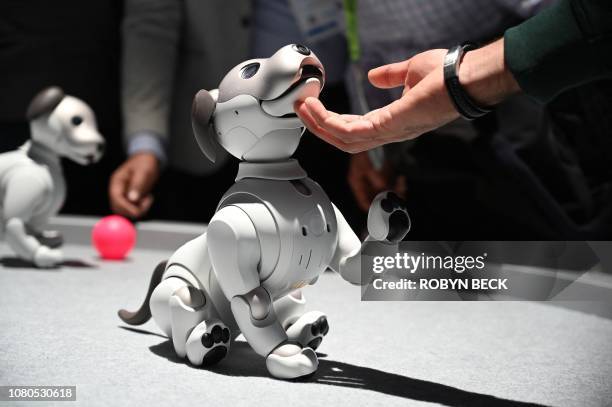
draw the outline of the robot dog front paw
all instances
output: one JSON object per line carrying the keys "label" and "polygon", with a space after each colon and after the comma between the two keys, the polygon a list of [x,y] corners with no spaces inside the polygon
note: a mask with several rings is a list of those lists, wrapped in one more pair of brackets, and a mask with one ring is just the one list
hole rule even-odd
{"label": "robot dog front paw", "polygon": [[37,267],[43,268],[47,268],[54,267],[60,264],[63,260],[63,255],[61,250],[55,249],[50,248],[46,246],[40,246],[35,253],[33,261]]}
{"label": "robot dog front paw", "polygon": [[318,311],[310,311],[301,316],[298,320],[287,329],[288,340],[297,342],[304,347],[309,347],[315,350],[319,347],[324,337],[329,331],[329,326],[326,315]]}
{"label": "robot dog front paw", "polygon": [[190,362],[195,365],[200,365],[209,366],[217,363],[227,355],[230,345],[231,334],[229,328],[219,321],[207,323],[203,321],[195,327],[189,336],[186,345],[187,356]]}
{"label": "robot dog front paw", "polygon": [[367,225],[369,234],[374,239],[392,244],[397,243],[403,239],[409,231],[411,226],[411,222],[404,201],[392,192],[386,191],[377,195],[373,201],[369,209]]}
{"label": "robot dog front paw", "polygon": [[315,372],[318,367],[318,360],[314,351],[308,347],[302,348],[293,344],[285,343],[276,348],[273,352],[268,355],[266,359],[266,366],[271,375],[277,378],[284,379],[293,379],[306,376]]}

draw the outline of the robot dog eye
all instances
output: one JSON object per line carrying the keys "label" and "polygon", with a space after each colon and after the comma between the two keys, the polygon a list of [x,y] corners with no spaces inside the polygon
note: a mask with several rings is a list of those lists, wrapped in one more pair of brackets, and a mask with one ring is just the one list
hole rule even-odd
{"label": "robot dog eye", "polygon": [[242,68],[240,74],[243,79],[248,79],[254,76],[258,71],[260,67],[260,63],[251,63]]}
{"label": "robot dog eye", "polygon": [[74,126],[78,126],[79,125],[83,122],[83,118],[80,116],[76,115],[76,116],[71,117],[71,122]]}
{"label": "robot dog eye", "polygon": [[309,48],[303,45],[299,44],[293,44],[292,47],[295,51],[303,55],[310,55],[311,52]]}

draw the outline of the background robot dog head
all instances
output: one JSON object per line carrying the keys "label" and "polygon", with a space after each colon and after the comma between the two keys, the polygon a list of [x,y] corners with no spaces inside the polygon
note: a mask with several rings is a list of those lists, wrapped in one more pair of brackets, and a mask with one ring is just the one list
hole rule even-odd
{"label": "background robot dog head", "polygon": [[311,96],[318,97],[324,85],[325,75],[323,66],[314,53],[303,45],[292,44],[282,48],[269,58],[248,60],[234,67],[224,78],[218,88],[209,92],[205,90],[199,91],[194,98],[192,112],[192,122],[196,139],[203,152],[211,161],[215,160],[217,148],[219,144],[227,151],[241,160],[254,161],[276,161],[290,158],[296,150],[305,127],[293,110],[295,102]]}
{"label": "background robot dog head", "polygon": [[83,165],[87,165],[99,161],[104,151],[105,141],[97,129],[95,115],[89,106],[79,99],[65,94],[59,87],[49,87],[38,93],[30,103],[27,113],[27,117],[30,121],[31,137],[34,142],[41,144],[58,154]]}

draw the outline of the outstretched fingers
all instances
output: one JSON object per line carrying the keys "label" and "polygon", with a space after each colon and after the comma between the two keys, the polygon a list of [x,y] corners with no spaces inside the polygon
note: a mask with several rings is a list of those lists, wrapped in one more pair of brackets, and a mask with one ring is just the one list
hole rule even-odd
{"label": "outstretched fingers", "polygon": [[328,111],[319,100],[310,97],[306,102],[306,106],[319,127],[320,127],[345,142],[349,143],[353,143],[371,140],[380,136],[380,129],[376,127],[375,123],[376,115],[370,114],[366,116],[345,115],[341,115]]}
{"label": "outstretched fingers", "polygon": [[296,104],[295,109],[296,112],[301,119],[309,130],[314,134],[323,140],[339,149],[344,151],[348,151],[346,143],[342,142],[342,141],[320,126],[311,114],[304,102]]}
{"label": "outstretched fingers", "polygon": [[342,150],[353,153],[367,150],[382,144],[386,141],[380,140],[387,136],[387,131],[380,125],[382,116],[386,113],[381,110],[371,112],[364,116],[354,115],[342,115],[327,110],[321,102],[315,98],[307,98],[305,102],[296,106],[297,113],[311,131],[317,136]]}
{"label": "outstretched fingers", "polygon": [[306,102],[298,102],[295,106],[295,110],[299,117],[304,123],[309,130],[316,135],[323,138],[326,137],[332,137],[331,133],[330,133],[318,124],[317,120],[313,117],[305,103]]}
{"label": "outstretched fingers", "polygon": [[307,98],[304,102],[296,105],[296,111],[306,125],[315,135],[342,150],[353,153],[367,150],[385,143],[391,141],[391,134],[383,124],[389,117],[389,113],[384,109],[380,109],[370,112],[364,116],[340,114],[327,110],[317,98]]}

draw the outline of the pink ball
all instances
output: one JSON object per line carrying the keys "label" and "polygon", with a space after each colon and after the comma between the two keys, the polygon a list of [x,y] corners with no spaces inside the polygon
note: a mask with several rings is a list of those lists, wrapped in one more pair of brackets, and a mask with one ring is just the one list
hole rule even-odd
{"label": "pink ball", "polygon": [[94,225],[92,233],[92,242],[99,254],[103,259],[118,260],[124,259],[129,252],[133,247],[136,241],[136,230],[132,223],[124,217],[117,215],[111,215],[103,218]]}

